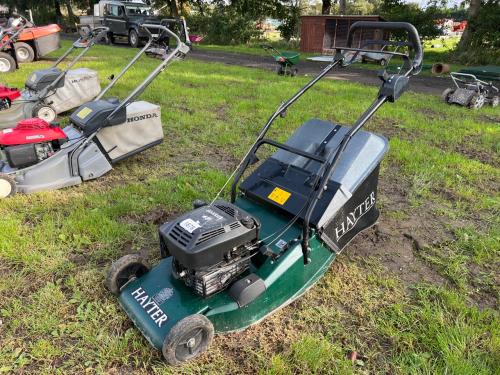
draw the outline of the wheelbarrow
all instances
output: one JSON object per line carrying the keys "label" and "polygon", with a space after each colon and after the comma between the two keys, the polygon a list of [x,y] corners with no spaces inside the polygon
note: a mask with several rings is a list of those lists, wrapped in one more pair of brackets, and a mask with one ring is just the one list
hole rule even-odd
{"label": "wheelbarrow", "polygon": [[[276,62],[276,71],[278,75],[285,75],[290,74],[291,77],[295,77],[298,73],[298,69],[292,69],[292,67],[298,63],[300,54],[295,52],[284,52],[282,53],[275,49],[272,45],[268,44],[259,44]],[[269,49],[275,51],[274,55],[269,52]]]}

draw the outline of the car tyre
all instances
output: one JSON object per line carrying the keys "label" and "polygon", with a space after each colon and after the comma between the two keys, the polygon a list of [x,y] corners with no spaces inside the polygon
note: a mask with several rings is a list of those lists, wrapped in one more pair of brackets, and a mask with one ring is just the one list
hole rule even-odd
{"label": "car tyre", "polygon": [[140,39],[138,36],[137,32],[133,29],[131,30],[130,30],[128,39],[130,46],[134,47],[135,48],[140,47],[141,43],[140,44]]}

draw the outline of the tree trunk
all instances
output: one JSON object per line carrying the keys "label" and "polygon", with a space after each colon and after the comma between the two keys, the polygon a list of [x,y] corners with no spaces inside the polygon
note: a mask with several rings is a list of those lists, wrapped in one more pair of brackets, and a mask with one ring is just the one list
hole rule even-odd
{"label": "tree trunk", "polygon": [[55,5],[56,17],[62,17],[62,14],[59,1],[57,0],[55,0],[54,5]]}
{"label": "tree trunk", "polygon": [[66,0],[65,3],[67,8],[68,14],[68,21],[69,25],[73,25],[74,23],[75,18],[71,5],[70,0]]}
{"label": "tree trunk", "polygon": [[345,15],[346,13],[346,0],[339,0],[339,14],[341,15]]}
{"label": "tree trunk", "polygon": [[87,14],[88,15],[91,9],[90,2],[90,0],[86,0],[85,2],[86,6]]}
{"label": "tree trunk", "polygon": [[332,1],[330,0],[323,0],[322,3],[322,14],[330,14],[332,5]]}
{"label": "tree trunk", "polygon": [[179,13],[176,0],[169,0],[168,3],[168,4],[172,11],[174,19],[175,18],[179,18]]}
{"label": "tree trunk", "polygon": [[465,51],[471,46],[471,28],[473,28],[475,22],[474,18],[478,13],[482,4],[482,0],[471,0],[469,11],[469,21],[466,26],[459,43],[460,47]]}
{"label": "tree trunk", "polygon": [[200,0],[196,0],[197,4],[199,8],[200,12],[201,15],[204,16],[204,13],[202,5],[202,1]]}

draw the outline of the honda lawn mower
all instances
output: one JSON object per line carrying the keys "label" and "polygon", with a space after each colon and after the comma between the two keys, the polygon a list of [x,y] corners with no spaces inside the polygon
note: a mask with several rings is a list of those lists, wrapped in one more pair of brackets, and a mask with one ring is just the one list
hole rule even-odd
{"label": "honda lawn mower", "polygon": [[19,67],[17,56],[14,45],[14,43],[18,40],[21,33],[26,27],[31,25],[26,18],[17,13],[13,12],[13,15],[17,18],[10,18],[7,25],[4,27],[0,27],[0,73],[11,73],[20,68]]}
{"label": "honda lawn mower", "polygon": [[449,104],[454,104],[465,107],[479,109],[485,104],[489,104],[493,107],[497,107],[500,102],[500,98],[498,95],[499,89],[494,86],[492,82],[486,82],[478,79],[471,74],[452,72],[450,75],[456,87],[446,89],[441,96],[442,102]]}
{"label": "honda lawn mower", "polygon": [[[115,98],[100,99],[146,50],[152,41],[152,34],[146,45],[111,82],[94,101],[84,104],[69,117],[70,125],[61,130],[57,122],[49,123],[42,119],[28,119],[20,121],[15,127],[0,131],[0,146],[2,158],[0,162],[0,197],[12,196],[17,191],[28,193],[57,189],[82,183],[82,182],[100,177],[112,169],[112,164],[159,144],[163,141],[160,107],[143,101],[133,102],[167,66],[171,61],[184,58],[190,48],[179,40],[175,34],[165,28],[177,41],[177,46],[169,55],[165,55],[161,62],[137,88],[122,102]],[[158,28],[158,25],[144,24],[144,28]]]}
{"label": "honda lawn mower", "polygon": [[[385,137],[359,130],[385,102],[396,102],[409,87],[409,78],[421,71],[423,53],[417,30],[411,24],[394,22],[356,22],[350,28],[346,47],[337,47],[333,62],[270,117],[256,141],[240,165],[231,186],[231,202],[216,199],[207,205],[202,199],[194,201],[194,209],[178,218],[161,226],[159,232],[161,262],[153,269],[141,255],[131,254],[117,260],[109,269],[107,280],[110,290],[119,297],[120,305],[152,346],[161,351],[168,362],[174,366],[195,358],[207,350],[214,335],[243,329],[257,323],[302,295],[320,279],[334,259],[355,236],[374,225],[381,214],[376,207],[379,167],[390,145]],[[284,144],[264,138],[274,120],[286,114],[287,108],[336,66],[349,66],[360,52],[376,52],[372,50],[350,48],[354,35],[361,29],[406,30],[411,37],[415,51],[414,62],[405,54],[389,52],[403,56],[405,74],[389,74],[384,69],[377,74],[383,82],[376,99],[351,128],[317,119],[309,119]],[[240,185],[237,193],[238,184],[247,167],[258,162],[256,152],[264,144],[280,149],[272,156],[266,159]],[[346,58],[348,51],[357,52],[350,60]]]}
{"label": "honda lawn mower", "polygon": [[[16,87],[0,86],[0,128],[14,127],[22,119],[40,118],[48,122],[55,121],[58,114],[81,105],[91,100],[100,93],[101,88],[97,72],[86,68],[70,70],[90,48],[106,34],[108,28],[98,27],[88,33],[84,30],[89,27],[85,25],[77,25],[81,37],[49,68],[36,70],[30,74],[25,83],[25,88],[21,93]],[[57,67],[74,49],[82,49],[79,55],[63,70]]]}

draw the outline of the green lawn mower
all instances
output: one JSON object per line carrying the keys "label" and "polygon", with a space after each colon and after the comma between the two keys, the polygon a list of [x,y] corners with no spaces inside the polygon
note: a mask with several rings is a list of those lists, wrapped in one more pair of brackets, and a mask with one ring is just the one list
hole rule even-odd
{"label": "green lawn mower", "polygon": [[[359,129],[386,102],[396,102],[409,87],[409,79],[420,72],[423,54],[417,30],[411,24],[394,22],[361,22],[353,23],[349,31],[347,47],[337,47],[333,62],[272,115],[240,165],[231,187],[231,202],[215,198],[210,204],[200,199],[194,201],[194,209],[178,218],[161,226],[159,232],[161,262],[153,269],[145,259],[136,254],[126,255],[115,262],[109,270],[107,280],[110,290],[119,297],[120,305],[152,346],[161,351],[169,364],[176,366],[199,356],[208,349],[214,335],[243,329],[255,324],[302,295],[320,279],[335,258],[356,235],[374,225],[381,214],[376,207],[379,166],[389,147],[388,139]],[[284,144],[264,138],[274,120],[285,113],[290,105],[335,67],[346,67],[354,61],[357,53],[374,51],[350,47],[356,31],[362,29],[406,30],[411,38],[415,49],[414,61],[404,56],[405,73],[389,75],[384,69],[378,73],[383,83],[376,99],[351,128],[313,118],[303,124]],[[275,154],[265,160],[238,186],[245,170],[259,161],[255,153],[264,144],[279,148]],[[348,51],[356,51],[355,55],[348,60]]]}

